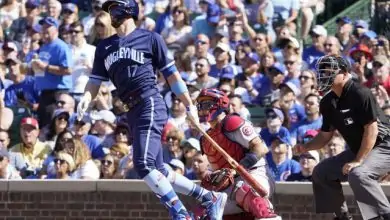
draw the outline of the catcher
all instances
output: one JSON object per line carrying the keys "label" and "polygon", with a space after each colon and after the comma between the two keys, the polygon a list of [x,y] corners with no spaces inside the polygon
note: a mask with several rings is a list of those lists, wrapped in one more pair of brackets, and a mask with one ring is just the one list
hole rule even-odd
{"label": "catcher", "polygon": [[[268,151],[267,147],[255,131],[251,123],[247,121],[235,114],[228,114],[229,106],[229,98],[222,92],[216,89],[203,89],[197,99],[199,117],[201,122],[209,122],[210,128],[207,132],[211,138],[219,144],[222,148],[245,168],[265,190],[268,194],[264,198],[260,196],[232,169],[230,165],[205,137],[201,137],[201,145],[202,151],[207,157],[213,170],[202,180],[201,185],[207,189],[226,192],[229,196],[224,212],[224,220],[231,219],[256,219],[277,220],[282,219],[273,212],[273,207],[269,199],[274,187],[274,182],[267,169],[266,164],[265,155]],[[206,219],[201,211],[197,210],[195,214],[196,219]]]}

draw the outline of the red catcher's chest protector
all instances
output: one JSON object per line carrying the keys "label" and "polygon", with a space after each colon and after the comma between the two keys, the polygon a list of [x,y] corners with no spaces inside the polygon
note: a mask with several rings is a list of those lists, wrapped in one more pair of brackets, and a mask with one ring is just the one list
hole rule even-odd
{"label": "red catcher's chest protector", "polygon": [[[233,132],[243,126],[245,122],[240,116],[236,115],[228,115],[220,122],[213,128],[208,130],[207,133],[221,148],[235,160],[238,162],[245,156],[245,149],[239,144],[229,139],[227,133]],[[228,162],[212,145],[206,138],[202,137],[201,140],[201,144],[203,153],[207,156],[209,162],[213,170],[218,170],[224,168],[232,168]]]}

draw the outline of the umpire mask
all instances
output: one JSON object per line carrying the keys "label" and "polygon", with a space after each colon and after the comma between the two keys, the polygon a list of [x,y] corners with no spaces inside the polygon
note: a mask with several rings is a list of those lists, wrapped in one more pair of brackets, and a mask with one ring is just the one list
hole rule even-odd
{"label": "umpire mask", "polygon": [[338,58],[334,56],[323,56],[318,60],[316,64],[317,78],[318,90],[324,93],[328,92],[331,88],[334,82],[334,80],[337,74],[339,74],[341,69],[339,63]]}

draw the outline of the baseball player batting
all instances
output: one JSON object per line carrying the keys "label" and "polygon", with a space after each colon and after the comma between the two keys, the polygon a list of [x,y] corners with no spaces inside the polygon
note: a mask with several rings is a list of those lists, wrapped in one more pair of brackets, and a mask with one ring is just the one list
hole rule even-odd
{"label": "baseball player batting", "polygon": [[274,186],[274,181],[268,171],[264,157],[268,151],[267,147],[255,131],[251,123],[247,121],[235,114],[227,114],[229,109],[229,98],[222,92],[216,89],[203,89],[197,99],[199,116],[202,122],[208,122],[211,128],[206,133],[227,153],[243,166],[255,180],[254,184],[259,184],[266,195],[263,197],[256,193],[252,186],[240,176],[236,175],[232,167],[226,159],[220,152],[215,150],[210,141],[204,135],[201,139],[202,152],[206,155],[214,172],[211,173],[203,179],[201,185],[208,189],[218,191],[224,191],[230,195],[229,199],[225,208],[224,219],[232,219],[233,214],[245,212],[250,215],[235,215],[237,219],[259,219],[276,220],[281,218],[274,213],[271,203],[268,198],[272,193]]}
{"label": "baseball player batting", "polygon": [[134,166],[139,175],[147,184],[169,211],[172,219],[192,219],[174,190],[180,193],[194,197],[200,201],[202,207],[206,209],[207,216],[213,220],[221,220],[227,198],[227,193],[212,192],[200,187],[181,175],[165,170],[163,163],[161,136],[162,130],[168,118],[166,105],[157,88],[156,81],[156,69],[163,73],[172,90],[187,107],[187,113],[191,120],[199,123],[197,108],[192,103],[186,85],[182,80],[173,61],[167,57],[167,48],[161,36],[156,33],[145,30],[138,29],[135,24],[139,10],[137,3],[133,0],[108,0],[102,5],[103,10],[110,13],[112,25],[118,33],[101,41],[97,47],[92,72],[84,93],[77,108],[78,117],[82,116],[87,109],[91,100],[95,98],[102,81],[111,80],[117,89],[118,95],[128,110],[127,115],[129,125],[132,129],[133,143],[133,156]]}

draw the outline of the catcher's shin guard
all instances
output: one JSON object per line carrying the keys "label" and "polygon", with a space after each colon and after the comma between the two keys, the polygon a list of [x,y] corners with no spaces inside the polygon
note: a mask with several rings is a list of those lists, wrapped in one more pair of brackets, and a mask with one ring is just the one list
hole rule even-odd
{"label": "catcher's shin guard", "polygon": [[242,181],[238,181],[232,192],[231,196],[232,200],[235,200],[240,207],[245,211],[251,213],[256,219],[260,218],[261,219],[274,218],[278,216],[273,212],[272,205],[269,200],[258,195],[249,185]]}

